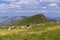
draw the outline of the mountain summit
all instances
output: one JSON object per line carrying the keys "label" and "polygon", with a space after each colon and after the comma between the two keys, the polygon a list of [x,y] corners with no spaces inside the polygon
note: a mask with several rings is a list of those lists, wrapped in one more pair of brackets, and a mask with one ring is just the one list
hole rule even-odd
{"label": "mountain summit", "polygon": [[17,22],[12,23],[12,25],[22,25],[33,24],[44,23],[48,22],[47,18],[42,14],[38,14],[36,15],[25,18],[21,20],[15,21]]}

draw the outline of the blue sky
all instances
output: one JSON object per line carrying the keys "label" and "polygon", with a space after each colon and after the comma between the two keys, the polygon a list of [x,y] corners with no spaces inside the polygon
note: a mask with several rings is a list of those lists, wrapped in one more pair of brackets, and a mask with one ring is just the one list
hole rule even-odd
{"label": "blue sky", "polygon": [[41,13],[45,15],[45,16],[54,17],[60,17],[60,0],[0,0],[0,17],[7,16],[11,16],[9,17],[14,16],[29,16]]}

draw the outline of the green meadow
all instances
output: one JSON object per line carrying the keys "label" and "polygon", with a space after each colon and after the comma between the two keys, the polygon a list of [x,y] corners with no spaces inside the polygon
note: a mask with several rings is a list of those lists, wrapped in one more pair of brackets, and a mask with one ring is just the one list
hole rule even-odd
{"label": "green meadow", "polygon": [[[48,21],[46,17],[44,15],[40,14],[39,14],[37,15],[36,15],[26,18],[19,20],[16,21],[16,22],[6,25],[1,26],[0,29],[0,40],[60,40],[60,22],[52,22]],[[28,25],[30,26],[27,26]]]}
{"label": "green meadow", "polygon": [[[18,26],[10,30],[7,30],[7,28],[1,27],[0,30],[0,40],[60,40],[60,23],[42,23],[44,24],[39,24],[33,25],[35,24],[31,25],[30,26],[32,27],[28,28],[24,25],[22,26]],[[23,27],[25,28],[22,28]]]}

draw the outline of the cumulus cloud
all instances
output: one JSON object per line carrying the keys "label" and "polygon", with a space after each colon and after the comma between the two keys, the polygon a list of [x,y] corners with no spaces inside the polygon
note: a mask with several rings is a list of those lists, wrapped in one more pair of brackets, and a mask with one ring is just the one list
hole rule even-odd
{"label": "cumulus cloud", "polygon": [[52,7],[59,8],[57,3],[53,3],[49,4],[49,7]]}
{"label": "cumulus cloud", "polygon": [[40,3],[36,1],[38,0],[3,0],[1,1],[9,2],[15,4],[37,4]]}
{"label": "cumulus cloud", "polygon": [[60,2],[60,0],[1,0],[3,1],[12,2],[23,1],[34,1],[37,2],[35,1],[44,2]]}
{"label": "cumulus cloud", "polygon": [[[11,12],[15,11],[13,12],[17,11],[15,12],[21,12],[20,8],[21,9],[22,9],[23,12],[23,9],[37,9],[41,8],[46,9],[48,7],[44,6],[43,7],[39,6],[39,7],[35,5],[39,5],[40,2],[44,2],[53,1],[51,0],[38,0],[40,1],[34,0],[1,0],[3,1],[10,2],[10,4],[3,4],[5,3],[1,4],[0,5],[0,11],[1,9],[3,13],[4,12],[11,11],[9,12],[13,11]],[[57,7],[59,6],[55,3],[51,3],[50,5],[49,3],[49,7]],[[37,10],[35,10],[38,12],[41,12]],[[27,12],[28,12],[28,10],[24,11]],[[46,11],[41,11],[44,12],[48,12]],[[57,1],[59,0],[54,0]],[[35,12],[34,10],[33,12]],[[30,10],[30,12],[31,12],[31,11]]]}
{"label": "cumulus cloud", "polygon": [[22,6],[23,6],[27,7],[28,5],[31,6],[37,5],[39,3],[35,0],[18,0],[20,1],[14,0],[4,0],[2,1],[11,2],[10,4],[0,4],[1,6],[0,7],[2,6],[5,7],[9,8],[7,7],[12,8],[18,8]]}
{"label": "cumulus cloud", "polygon": [[21,0],[18,2],[12,4],[21,5],[36,5],[40,3],[36,1],[38,0]]}
{"label": "cumulus cloud", "polygon": [[52,3],[48,6],[52,6],[50,7],[55,6],[59,6],[55,3]]}

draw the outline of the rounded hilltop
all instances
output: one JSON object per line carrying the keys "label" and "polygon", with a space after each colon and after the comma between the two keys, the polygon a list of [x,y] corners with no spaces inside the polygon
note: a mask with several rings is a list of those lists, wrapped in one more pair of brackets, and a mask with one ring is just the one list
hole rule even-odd
{"label": "rounded hilltop", "polygon": [[15,21],[17,22],[12,23],[12,25],[17,25],[18,26],[22,25],[33,24],[44,23],[48,22],[47,18],[42,14],[36,14],[38,15],[34,15],[20,20]]}

